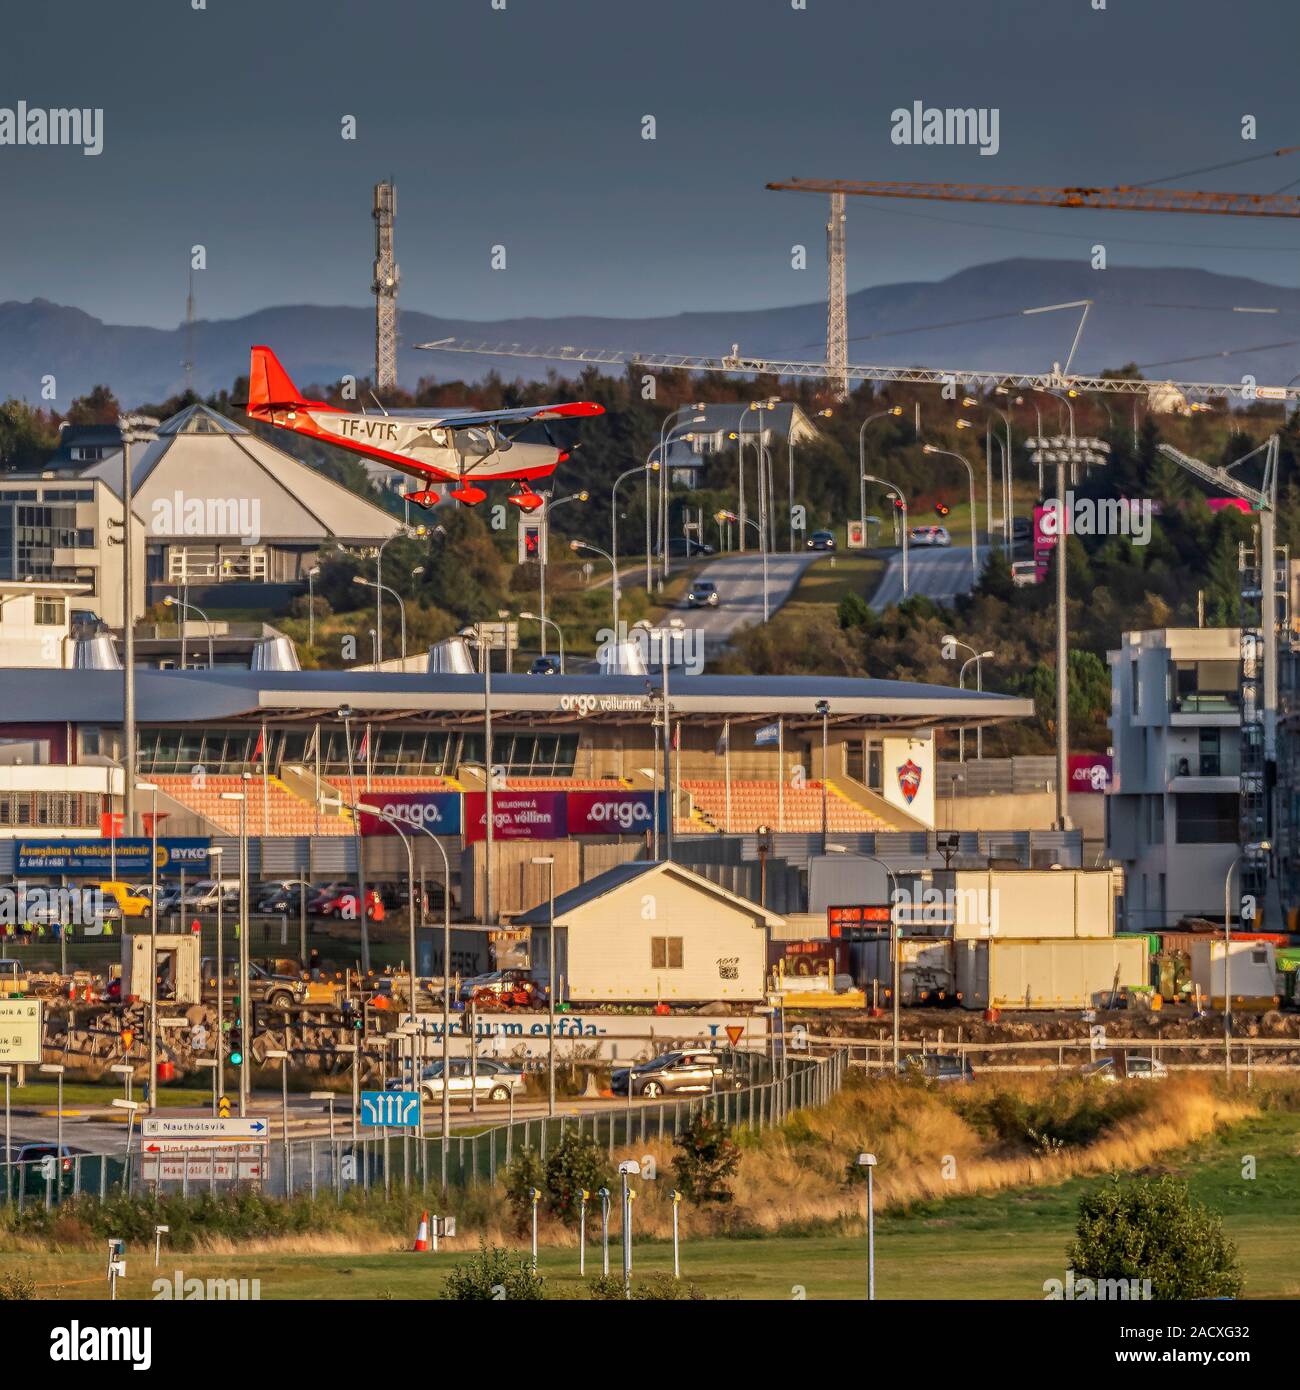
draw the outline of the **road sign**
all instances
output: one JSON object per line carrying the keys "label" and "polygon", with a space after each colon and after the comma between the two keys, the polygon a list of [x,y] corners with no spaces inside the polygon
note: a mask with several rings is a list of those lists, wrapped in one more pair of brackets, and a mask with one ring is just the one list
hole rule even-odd
{"label": "road sign", "polygon": [[145,1153],[142,1158],[140,1170],[142,1180],[149,1182],[209,1181],[213,1180],[240,1181],[260,1180],[267,1172],[267,1162],[260,1153],[238,1158],[217,1158],[204,1154],[192,1154],[187,1158],[182,1155],[152,1155]]}
{"label": "road sign", "polygon": [[230,1118],[230,1102],[227,1096],[221,1096],[218,1103],[219,1118],[226,1119]]}
{"label": "road sign", "polygon": [[725,1029],[728,1038],[734,1048],[744,1035],[745,1030],[743,1025],[728,1024]]}
{"label": "road sign", "polygon": [[866,545],[865,525],[860,521],[849,521],[847,525],[846,546],[851,549],[863,549]]}
{"label": "road sign", "polygon": [[204,1139],[209,1140],[227,1140],[238,1139],[267,1140],[271,1131],[270,1121],[260,1117],[246,1117],[215,1118],[208,1116],[154,1116],[142,1121],[142,1134],[144,1138],[184,1140]]}
{"label": "road sign", "polygon": [[40,1064],[42,1060],[43,1016],[41,1000],[23,998],[0,1000],[0,1064]]}
{"label": "road sign", "polygon": [[420,1094],[415,1091],[388,1090],[384,1091],[365,1091],[361,1093],[361,1125],[368,1127],[418,1127],[420,1119]]}

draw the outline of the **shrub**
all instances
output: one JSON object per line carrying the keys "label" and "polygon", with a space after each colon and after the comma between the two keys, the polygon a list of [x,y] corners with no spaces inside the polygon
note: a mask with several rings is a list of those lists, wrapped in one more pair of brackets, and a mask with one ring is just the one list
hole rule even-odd
{"label": "shrub", "polygon": [[29,1273],[19,1270],[8,1270],[0,1272],[0,1301],[28,1301],[35,1300],[37,1296],[36,1283]]}
{"label": "shrub", "polygon": [[504,1183],[507,1199],[513,1212],[516,1229],[521,1234],[528,1232],[531,1226],[531,1188],[544,1189],[546,1176],[539,1154],[529,1146],[521,1150],[504,1170]]}
{"label": "shrub", "polygon": [[[657,1273],[640,1280],[633,1279],[631,1294],[632,1300],[653,1301],[705,1301],[709,1297],[698,1286],[673,1277],[665,1273]],[[589,1296],[597,1301],[621,1301],[625,1298],[622,1277],[611,1275],[595,1277],[588,1282]]]}
{"label": "shrub", "polygon": [[733,1199],[730,1181],[739,1165],[740,1151],[721,1121],[705,1112],[688,1122],[677,1137],[674,1164],[674,1173],[677,1187],[685,1197],[699,1205],[710,1203],[730,1203]]}
{"label": "shrub", "polygon": [[537,1185],[544,1187],[548,1209],[568,1224],[577,1224],[581,1190],[594,1194],[602,1187],[612,1187],[613,1179],[606,1153],[592,1137],[569,1132],[549,1154],[545,1166],[545,1182]]}
{"label": "shrub", "polygon": [[1224,1236],[1220,1216],[1192,1198],[1185,1181],[1167,1175],[1156,1178],[1139,1178],[1123,1186],[1117,1177],[1081,1199],[1075,1239],[1067,1249],[1069,1264],[1079,1274],[1096,1279],[1150,1279],[1153,1298],[1167,1301],[1238,1296],[1244,1284],[1235,1245]]}
{"label": "shrub", "polygon": [[478,1300],[538,1301],[545,1297],[544,1288],[545,1280],[532,1269],[530,1260],[497,1246],[489,1247],[482,1241],[478,1253],[468,1260],[454,1265],[444,1285],[442,1298],[455,1301]]}

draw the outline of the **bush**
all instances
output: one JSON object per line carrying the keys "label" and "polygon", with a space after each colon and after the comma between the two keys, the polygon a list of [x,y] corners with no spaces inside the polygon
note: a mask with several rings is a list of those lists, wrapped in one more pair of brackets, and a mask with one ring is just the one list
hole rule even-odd
{"label": "bush", "polygon": [[532,1199],[531,1192],[532,1188],[545,1189],[545,1172],[538,1152],[529,1147],[521,1150],[504,1170],[504,1183],[507,1199],[513,1212],[516,1229],[521,1235],[531,1230]]}
{"label": "bush", "polygon": [[1081,1200],[1075,1238],[1066,1251],[1068,1260],[1075,1273],[1096,1279],[1150,1279],[1152,1296],[1160,1300],[1184,1300],[1239,1296],[1244,1283],[1235,1246],[1224,1235],[1220,1216],[1192,1198],[1185,1182],[1167,1175],[1155,1179],[1141,1178],[1122,1186],[1117,1177]]}
{"label": "bush", "polygon": [[[631,1290],[631,1299],[646,1301],[705,1301],[709,1297],[698,1286],[675,1278],[665,1273],[657,1273],[639,1281],[634,1278]],[[589,1295],[595,1301],[622,1301],[624,1297],[624,1286],[620,1276],[611,1275],[594,1277],[588,1284]]]}
{"label": "bush", "polygon": [[544,1288],[545,1280],[533,1270],[530,1259],[515,1255],[501,1247],[489,1247],[481,1241],[479,1252],[467,1261],[454,1265],[444,1285],[441,1297],[446,1300],[509,1301],[538,1301],[545,1297]]}
{"label": "bush", "polygon": [[31,1301],[37,1298],[37,1288],[34,1279],[26,1272],[19,1270],[0,1271],[0,1301]]}
{"label": "bush", "polygon": [[734,1198],[729,1184],[739,1164],[740,1150],[721,1121],[706,1113],[701,1113],[689,1122],[676,1139],[674,1170],[676,1185],[683,1196],[699,1205],[710,1203],[730,1203]]}
{"label": "bush", "polygon": [[545,1167],[545,1182],[537,1185],[544,1187],[548,1209],[569,1225],[577,1224],[581,1190],[594,1194],[602,1187],[613,1187],[613,1178],[606,1153],[592,1137],[569,1132],[549,1154]]}

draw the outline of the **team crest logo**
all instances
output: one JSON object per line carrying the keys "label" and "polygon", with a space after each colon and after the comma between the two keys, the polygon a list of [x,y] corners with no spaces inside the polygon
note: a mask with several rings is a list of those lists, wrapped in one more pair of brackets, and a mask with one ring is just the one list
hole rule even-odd
{"label": "team crest logo", "polygon": [[922,777],[922,768],[910,759],[898,767],[897,774],[900,789],[907,803],[911,804],[919,790]]}

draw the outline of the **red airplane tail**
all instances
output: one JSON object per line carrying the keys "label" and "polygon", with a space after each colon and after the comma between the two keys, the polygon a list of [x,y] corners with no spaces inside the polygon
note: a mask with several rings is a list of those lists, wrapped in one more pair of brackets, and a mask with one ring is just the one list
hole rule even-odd
{"label": "red airplane tail", "polygon": [[272,410],[289,410],[319,403],[306,401],[280,363],[273,350],[263,344],[251,347],[247,413],[256,418],[265,418]]}

